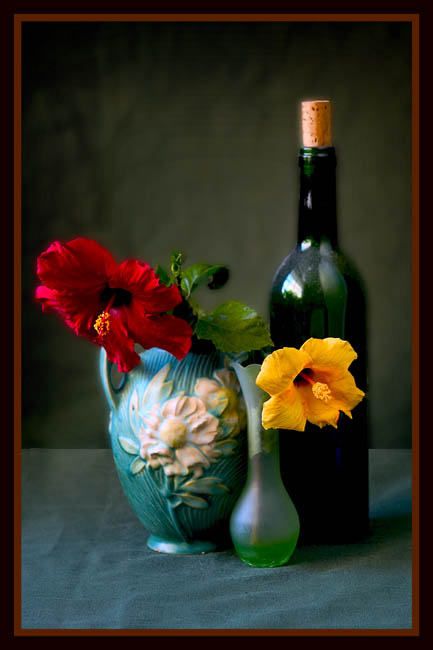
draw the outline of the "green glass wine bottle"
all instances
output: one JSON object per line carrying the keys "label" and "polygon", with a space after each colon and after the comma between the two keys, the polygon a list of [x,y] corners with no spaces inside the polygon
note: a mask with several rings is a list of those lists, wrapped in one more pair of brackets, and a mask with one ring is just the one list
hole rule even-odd
{"label": "green glass wine bottle", "polygon": [[[299,154],[300,184],[297,245],[277,269],[273,280],[270,298],[270,329],[275,348],[300,346],[309,338],[339,337],[348,341],[359,355],[350,368],[358,387],[367,393],[366,295],[360,275],[338,247],[336,199],[336,154],[331,142],[330,101],[302,102],[303,144]],[[352,412],[352,420],[341,412],[337,429],[330,426],[320,428],[307,422],[304,432],[280,430],[280,459],[283,482],[294,503],[300,518],[300,544],[350,543],[362,539],[369,531],[368,476],[368,425],[367,402],[366,398]]]}

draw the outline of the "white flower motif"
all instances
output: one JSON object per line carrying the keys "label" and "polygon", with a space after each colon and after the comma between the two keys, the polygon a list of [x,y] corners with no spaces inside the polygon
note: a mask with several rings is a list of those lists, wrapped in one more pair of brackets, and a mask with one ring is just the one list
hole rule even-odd
{"label": "white flower motif", "polygon": [[215,412],[221,419],[226,436],[233,436],[238,434],[246,425],[246,412],[244,400],[241,394],[240,386],[235,373],[227,369],[216,370],[213,375],[215,379],[202,378],[197,380],[194,391],[206,404],[209,410]]}
{"label": "white flower motif", "polygon": [[211,462],[215,461],[221,453],[215,447],[214,442],[218,432],[218,419],[206,411],[206,407],[202,400],[194,397],[180,395],[170,399],[163,404],[155,404],[146,414],[141,416],[144,421],[139,430],[140,448],[140,456],[149,462],[150,466],[156,468],[163,466],[166,475],[185,475],[192,472],[195,477],[201,476],[203,472],[203,467],[208,468]]}

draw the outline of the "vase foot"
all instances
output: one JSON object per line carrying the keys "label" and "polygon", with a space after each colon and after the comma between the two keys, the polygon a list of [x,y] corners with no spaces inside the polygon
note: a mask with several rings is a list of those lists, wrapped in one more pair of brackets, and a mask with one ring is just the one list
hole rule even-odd
{"label": "vase foot", "polygon": [[201,540],[197,540],[190,542],[179,542],[171,540],[166,540],[155,535],[150,535],[147,541],[147,546],[152,550],[164,553],[183,554],[195,554],[212,552],[218,550],[218,545],[213,542]]}

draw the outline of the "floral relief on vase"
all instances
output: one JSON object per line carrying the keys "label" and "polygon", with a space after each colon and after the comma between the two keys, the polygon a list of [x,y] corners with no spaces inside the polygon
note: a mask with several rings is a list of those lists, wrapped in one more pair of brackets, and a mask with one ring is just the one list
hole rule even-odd
{"label": "floral relief on vase", "polygon": [[246,425],[246,413],[244,403],[235,373],[225,368],[214,371],[212,379],[204,377],[196,380],[192,395],[186,395],[184,390],[173,393],[174,387],[173,380],[166,381],[172,366],[168,362],[156,373],[147,386],[140,400],[136,389],[131,395],[128,408],[129,425],[134,438],[119,435],[118,440],[122,449],[133,457],[129,466],[130,473],[135,476],[141,472],[151,472],[159,490],[172,509],[182,504],[195,508],[203,509],[209,506],[208,496],[229,493],[230,489],[216,476],[212,476],[212,467],[221,457],[233,454],[237,443],[237,437]]}

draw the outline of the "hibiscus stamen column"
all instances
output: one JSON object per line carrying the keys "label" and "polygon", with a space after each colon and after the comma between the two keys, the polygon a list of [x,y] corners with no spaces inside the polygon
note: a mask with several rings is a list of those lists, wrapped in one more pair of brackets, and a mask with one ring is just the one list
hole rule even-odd
{"label": "hibiscus stamen column", "polygon": [[306,373],[301,372],[299,375],[301,377],[306,381],[312,386],[312,392],[315,398],[324,401],[325,403],[329,401],[332,395],[328,385],[324,383],[312,380]]}
{"label": "hibiscus stamen column", "polygon": [[110,316],[109,312],[114,302],[116,296],[114,292],[105,309],[102,313],[98,315],[93,327],[101,338],[107,335],[110,329]]}

